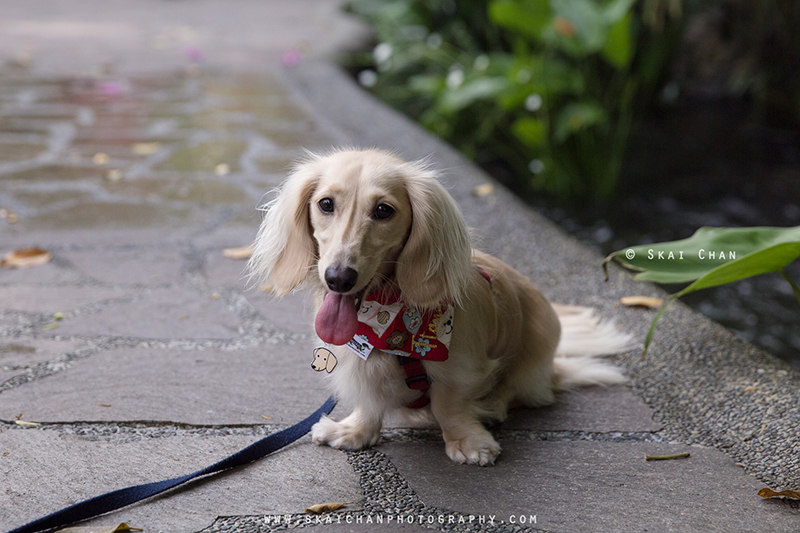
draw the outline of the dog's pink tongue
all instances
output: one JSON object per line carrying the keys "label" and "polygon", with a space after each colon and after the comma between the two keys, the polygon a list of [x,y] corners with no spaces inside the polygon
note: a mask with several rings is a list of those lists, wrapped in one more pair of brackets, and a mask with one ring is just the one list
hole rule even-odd
{"label": "dog's pink tongue", "polygon": [[324,342],[334,345],[344,345],[354,337],[357,332],[358,322],[355,307],[354,297],[333,293],[328,293],[316,316],[315,327],[317,334]]}

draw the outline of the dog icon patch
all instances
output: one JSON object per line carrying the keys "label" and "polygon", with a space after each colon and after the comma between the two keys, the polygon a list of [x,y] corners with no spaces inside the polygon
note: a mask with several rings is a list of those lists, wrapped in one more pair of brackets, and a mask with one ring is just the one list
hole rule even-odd
{"label": "dog icon patch", "polygon": [[329,349],[322,347],[314,349],[313,354],[314,358],[311,366],[314,370],[319,372],[324,371],[328,373],[332,372],[338,363],[336,356]]}

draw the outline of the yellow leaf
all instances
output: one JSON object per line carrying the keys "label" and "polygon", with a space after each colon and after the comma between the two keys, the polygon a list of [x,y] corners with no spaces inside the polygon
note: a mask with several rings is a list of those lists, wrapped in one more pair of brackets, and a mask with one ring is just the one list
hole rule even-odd
{"label": "yellow leaf", "polygon": [[332,512],[337,510],[349,504],[355,503],[351,501],[352,502],[336,503],[326,503],[313,505],[305,509],[307,513],[316,514],[320,514],[328,512]]}
{"label": "yellow leaf", "polygon": [[157,142],[141,142],[139,143],[134,143],[131,147],[133,154],[137,155],[141,155],[145,156],[154,154],[160,150],[161,144]]}
{"label": "yellow leaf", "polygon": [[15,423],[17,425],[29,427],[38,426],[42,425],[39,423],[31,422],[20,420],[16,420]]}
{"label": "yellow leaf", "polygon": [[663,305],[663,300],[654,297],[642,296],[631,296],[620,298],[619,303],[626,306],[633,307],[644,307],[652,309],[658,308]]}
{"label": "yellow leaf", "polygon": [[17,215],[5,208],[0,208],[0,219],[5,219],[9,223],[17,223],[18,219]]}
{"label": "yellow leaf", "polygon": [[490,195],[494,192],[494,188],[493,183],[487,182],[472,189],[472,195],[479,197],[485,197]]}
{"label": "yellow leaf", "polygon": [[766,487],[759,490],[758,495],[764,498],[786,498],[794,500],[800,500],[800,492],[796,491],[789,490],[785,490],[778,492]]}
{"label": "yellow leaf", "polygon": [[228,248],[223,250],[223,256],[228,258],[235,259],[247,259],[252,256],[253,250],[253,246],[253,245],[235,248]]}
{"label": "yellow leaf", "polygon": [[109,170],[106,176],[106,180],[113,182],[121,181],[124,177],[122,171],[119,169],[112,169],[110,170]]}
{"label": "yellow leaf", "polygon": [[110,158],[107,153],[99,152],[94,155],[92,159],[95,165],[104,165],[108,163],[110,159]]}
{"label": "yellow leaf", "polygon": [[24,268],[41,265],[49,262],[52,258],[52,254],[39,248],[34,247],[32,248],[19,249],[10,252],[5,255],[0,262],[0,267],[9,267]]}
{"label": "yellow leaf", "polygon": [[678,459],[691,457],[689,452],[680,453],[671,455],[654,456],[646,455],[645,457],[646,461],[656,461]]}

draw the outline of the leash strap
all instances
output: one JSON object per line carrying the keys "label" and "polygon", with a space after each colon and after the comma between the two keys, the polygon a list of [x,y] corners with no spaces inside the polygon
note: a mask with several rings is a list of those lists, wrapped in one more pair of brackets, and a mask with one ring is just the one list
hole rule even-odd
{"label": "leash strap", "polygon": [[31,533],[63,526],[113,511],[173,488],[199,477],[214,474],[218,472],[250,463],[276,451],[292,443],[307,434],[311,428],[322,416],[330,413],[337,403],[331,396],[320,408],[307,418],[291,427],[267,436],[236,453],[208,467],[188,475],[167,480],[134,486],[114,491],[83,501],[41,518],[8,532],[9,533]]}

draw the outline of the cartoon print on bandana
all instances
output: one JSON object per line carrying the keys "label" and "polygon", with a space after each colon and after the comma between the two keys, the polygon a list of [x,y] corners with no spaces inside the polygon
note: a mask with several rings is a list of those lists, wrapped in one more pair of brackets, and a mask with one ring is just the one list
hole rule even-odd
{"label": "cartoon print on bandana", "polygon": [[429,339],[425,338],[418,341],[414,341],[414,348],[415,352],[419,354],[423,357],[432,349]]}
{"label": "cartoon print on bandana", "polygon": [[454,310],[452,306],[449,306],[436,325],[436,338],[449,347],[453,328]]}
{"label": "cartoon print on bandana", "polygon": [[454,307],[452,302],[444,301],[435,309],[422,313],[414,307],[408,307],[401,301],[397,293],[379,290],[369,294],[365,297],[359,310],[357,334],[349,344],[351,349],[366,359],[364,344],[369,352],[374,348],[396,355],[436,361],[443,361],[447,359],[453,324]]}
{"label": "cartoon print on bandana", "polygon": [[387,347],[393,350],[399,350],[403,348],[406,344],[409,338],[409,331],[394,331],[386,340]]}
{"label": "cartoon print on bandana", "polygon": [[359,322],[365,323],[370,326],[378,337],[382,337],[403,307],[403,305],[400,301],[390,305],[381,305],[373,301],[365,300],[362,304],[358,317]]}
{"label": "cartoon print on bandana", "polygon": [[405,311],[403,315],[403,320],[408,330],[411,334],[416,334],[422,322],[421,317],[417,308],[413,306],[409,306]]}

